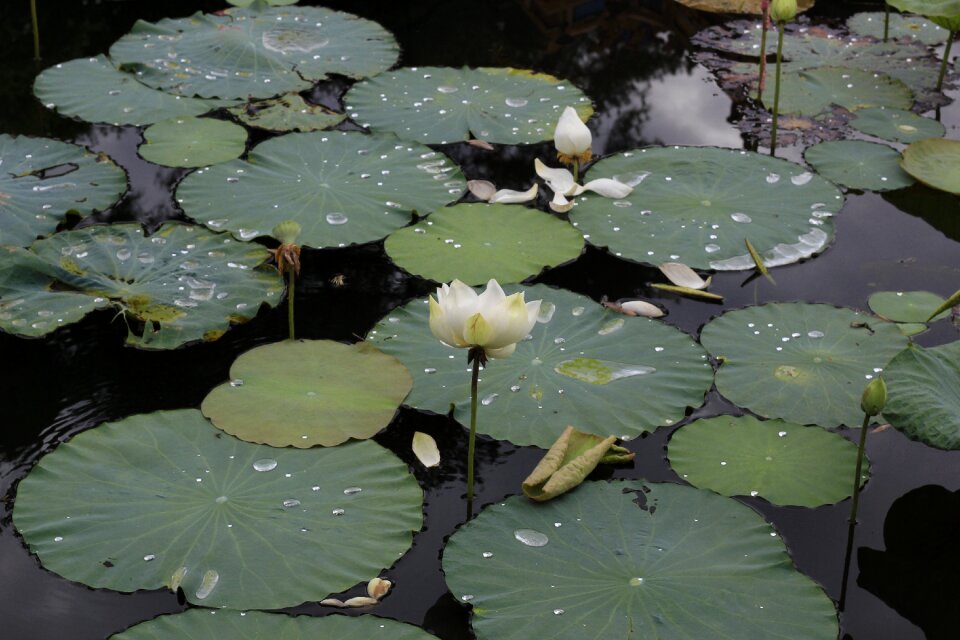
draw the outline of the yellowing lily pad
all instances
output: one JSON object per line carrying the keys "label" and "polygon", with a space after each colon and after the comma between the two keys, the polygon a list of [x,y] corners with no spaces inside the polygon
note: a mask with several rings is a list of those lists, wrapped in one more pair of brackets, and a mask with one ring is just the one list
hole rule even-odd
{"label": "yellowing lily pad", "polygon": [[161,165],[177,167],[196,167],[225,162],[239,157],[244,152],[247,135],[246,130],[242,127],[230,122],[207,118],[178,117],[149,126],[144,132],[145,143],[139,147],[138,152],[144,159]]}
{"label": "yellowing lily pad", "polygon": [[254,348],[237,358],[230,370],[231,380],[213,389],[204,400],[201,409],[217,427],[244,440],[278,447],[291,446],[300,448],[337,445],[351,438],[360,440],[370,438],[388,424],[412,385],[410,374],[396,358],[384,354],[368,344],[347,345],[331,341],[285,341]]}
{"label": "yellowing lily pad", "polygon": [[903,152],[902,168],[919,181],[933,188],[960,195],[960,141],[936,138],[914,142]]}

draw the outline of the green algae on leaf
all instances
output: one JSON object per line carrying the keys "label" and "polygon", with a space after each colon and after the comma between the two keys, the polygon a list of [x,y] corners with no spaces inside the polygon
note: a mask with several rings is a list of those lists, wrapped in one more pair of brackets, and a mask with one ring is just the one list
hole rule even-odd
{"label": "green algae on leaf", "polygon": [[315,601],[377,575],[406,551],[422,522],[422,491],[404,463],[372,441],[358,442],[336,448],[308,451],[251,444],[225,435],[210,425],[196,409],[137,415],[85,431],[43,457],[20,484],[13,519],[16,527],[45,568],[68,579],[94,587],[126,592],[144,589],[181,589],[188,603],[217,608],[274,609]]}

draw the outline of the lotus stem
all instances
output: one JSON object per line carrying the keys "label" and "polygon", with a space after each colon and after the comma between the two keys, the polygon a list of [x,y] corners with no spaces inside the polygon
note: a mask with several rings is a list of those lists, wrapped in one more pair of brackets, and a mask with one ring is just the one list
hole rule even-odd
{"label": "lotus stem", "polygon": [[779,102],[781,85],[781,72],[782,50],[784,37],[785,25],[784,21],[778,22],[778,41],[776,57],[775,84],[774,102],[772,115],[771,142],[770,155],[775,156],[777,135],[778,123]]}
{"label": "lotus stem", "polygon": [[30,0],[31,18],[33,36],[34,52],[34,61],[40,61],[40,43],[39,36],[38,17],[36,5],[36,0]]}
{"label": "lotus stem", "polygon": [[885,44],[888,40],[889,29],[890,7],[889,2],[884,2],[885,11],[884,22],[883,41]]}
{"label": "lotus stem", "polygon": [[765,87],[766,71],[767,29],[767,25],[769,18],[769,5],[765,5],[763,9],[761,28],[761,54],[759,66],[759,74],[757,99],[762,101],[762,95]]}
{"label": "lotus stem", "polygon": [[478,384],[481,361],[486,356],[482,347],[471,349],[468,359],[472,361],[471,396],[471,408],[470,429],[468,443],[467,480],[467,503],[468,519],[472,514],[474,491],[474,467],[478,398]]}
{"label": "lotus stem", "polygon": [[287,291],[288,305],[288,318],[289,340],[295,340],[295,318],[294,309],[295,287],[295,269],[292,268],[288,270],[288,287]]}
{"label": "lotus stem", "polygon": [[859,439],[858,453],[855,473],[850,516],[848,520],[851,526],[855,526],[858,508],[862,464],[864,456],[866,435],[871,416],[865,413]]}
{"label": "lotus stem", "polygon": [[943,82],[945,77],[953,41],[956,37],[957,31],[949,31],[949,34],[944,54],[939,73],[936,89],[938,92],[942,90]]}
{"label": "lotus stem", "polygon": [[573,160],[573,174],[574,182],[579,182],[579,175],[580,163],[579,159],[575,158]]}

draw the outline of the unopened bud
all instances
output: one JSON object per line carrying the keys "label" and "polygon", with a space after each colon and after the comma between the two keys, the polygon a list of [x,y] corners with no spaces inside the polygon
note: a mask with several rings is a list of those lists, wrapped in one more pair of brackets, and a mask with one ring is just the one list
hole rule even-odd
{"label": "unopened bud", "polygon": [[869,383],[863,393],[861,401],[861,408],[867,416],[875,416],[881,412],[886,402],[887,396],[887,391],[885,383],[882,377],[877,377]]}
{"label": "unopened bud", "polygon": [[793,20],[796,16],[798,8],[796,0],[772,0],[770,7],[770,17],[775,22],[787,22]]}

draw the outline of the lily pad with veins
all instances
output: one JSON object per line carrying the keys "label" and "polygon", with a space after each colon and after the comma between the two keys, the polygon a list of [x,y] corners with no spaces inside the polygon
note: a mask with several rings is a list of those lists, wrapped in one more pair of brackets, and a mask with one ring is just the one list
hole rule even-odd
{"label": "lily pad with veins", "polygon": [[467,187],[459,168],[444,155],[418,143],[404,142],[392,135],[333,131],[289,134],[273,138],[254,147],[245,158],[196,171],[185,178],[177,188],[177,198],[186,214],[215,230],[226,229],[243,241],[266,235],[279,223],[291,219],[300,225],[299,243],[319,249],[375,241],[410,223],[414,214],[422,216],[462,196]]}
{"label": "lily pad with veins", "polygon": [[833,640],[839,634],[835,606],[819,585],[795,569],[783,542],[772,528],[750,508],[714,493],[680,485],[618,481],[586,483],[550,502],[536,504],[519,495],[490,506],[452,535],[443,553],[443,572],[454,596],[472,607],[472,626],[478,640],[516,640],[543,637],[559,640],[596,640],[636,636],[672,640],[696,638],[736,638],[740,640]]}
{"label": "lily pad with veins", "polygon": [[208,118],[178,117],[159,122],[146,128],[143,133],[145,141],[138,149],[139,155],[150,162],[171,167],[199,167],[228,161],[237,158],[244,152],[248,133],[244,128],[231,122]]}
{"label": "lily pad with veins", "polygon": [[181,589],[188,602],[213,608],[272,609],[316,601],[374,577],[406,551],[422,522],[422,491],[404,463],[372,441],[358,442],[338,448],[308,451],[251,444],[222,434],[194,410],[178,410],[133,416],[83,432],[45,456],[20,483],[13,518],[15,526],[46,569],[78,583],[125,592],[147,589]]}
{"label": "lily pad with veins", "polygon": [[956,341],[937,347],[928,349],[912,346],[899,354],[891,361],[884,374],[888,389],[888,400],[883,410],[884,418],[910,438],[940,449],[951,450],[960,449],[960,356],[960,342]]}
{"label": "lily pad with veins", "polygon": [[850,124],[853,129],[886,140],[908,144],[922,139],[943,137],[945,133],[945,126],[936,120],[924,117],[910,111],[882,108],[860,109]]}
{"label": "lily pad with veins", "polygon": [[[583,296],[541,285],[524,287],[507,286],[506,293],[524,290],[526,301],[543,299],[540,318],[527,339],[518,343],[514,354],[506,358],[490,360],[480,375],[478,431],[520,445],[535,445],[548,449],[568,425],[602,436],[614,435],[627,440],[682,419],[687,408],[700,405],[713,380],[713,371],[702,348],[686,334],[662,322],[641,317],[632,317],[611,311]],[[442,344],[429,332],[427,299],[418,299],[394,310],[367,335],[368,342],[399,359],[413,373],[414,385],[404,404],[420,409],[446,414],[453,404],[455,418],[465,425],[470,421],[470,375],[465,351]]]}
{"label": "lily pad with veins", "polygon": [[838,188],[798,164],[746,151],[702,147],[639,148],[600,160],[588,171],[588,179],[610,177],[635,187],[627,197],[617,200],[584,194],[570,214],[570,219],[593,245],[608,247],[616,256],[654,264],[676,260],[698,269],[741,270],[756,267],[744,245],[748,238],[768,267],[793,263],[823,251],[833,238],[832,216],[840,211],[844,199]]}
{"label": "lily pad with veins", "polygon": [[835,183],[850,188],[877,191],[894,190],[910,186],[914,183],[914,179],[900,168],[901,154],[887,145],[860,140],[839,140],[823,142],[807,148],[804,152],[804,158],[819,174]]}

